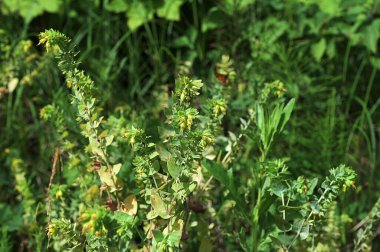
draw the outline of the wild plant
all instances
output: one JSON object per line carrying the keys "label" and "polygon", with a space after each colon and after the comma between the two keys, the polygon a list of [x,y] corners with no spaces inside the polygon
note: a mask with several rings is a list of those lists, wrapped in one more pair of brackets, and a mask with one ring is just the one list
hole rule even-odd
{"label": "wild plant", "polygon": [[[247,251],[258,251],[270,247],[270,240],[285,250],[289,250],[299,239],[304,240],[324,216],[335,198],[348,187],[353,187],[355,173],[343,164],[331,170],[329,175],[319,186],[317,179],[308,180],[301,177],[295,180],[290,177],[284,159],[271,157],[270,152],[278,135],[284,131],[295,103],[294,98],[285,104],[281,99],[270,101],[274,97],[281,97],[285,91],[284,85],[279,81],[268,83],[250,111],[248,120],[241,119],[241,131],[237,136],[231,132],[227,138],[222,136],[222,120],[227,111],[232,89],[228,86],[237,78],[229,57],[223,57],[221,63],[217,65],[216,78],[218,84],[209,89],[213,97],[200,108],[196,105],[204,82],[184,76],[177,77],[168,108],[164,112],[166,122],[159,126],[156,140],[137,125],[127,125],[122,118],[111,119],[122,124],[115,130],[101,114],[101,109],[97,106],[96,87],[92,79],[79,69],[75,57],[77,53],[66,36],[53,30],[48,30],[40,34],[40,43],[57,58],[59,68],[65,76],[67,86],[72,90],[71,103],[75,105],[82,135],[87,139],[86,150],[87,155],[80,154],[80,160],[71,157],[76,156],[70,148],[63,149],[69,153],[68,165],[63,169],[79,169],[80,180],[74,178],[71,184],[52,184],[49,195],[52,204],[49,214],[48,234],[55,249],[71,248],[80,250],[85,248],[90,251],[132,248],[142,248],[155,251],[171,251],[180,249],[189,231],[204,220],[202,216],[191,215],[192,210],[196,212],[193,199],[212,193],[209,186],[214,177],[226,188],[224,200],[229,200],[238,214],[230,216],[230,221],[246,222],[240,230],[229,230],[241,248]],[[59,109],[52,105],[44,108],[41,114],[44,119],[53,119],[61,125],[63,115]],[[252,158],[242,162],[241,155],[246,143],[242,140],[248,136],[250,146],[247,154],[254,154]],[[128,150],[132,153],[129,157],[117,154],[117,146],[129,144]],[[237,166],[246,178],[239,180],[244,184],[237,186]],[[206,226],[200,234],[206,234],[210,231]],[[203,246],[211,246],[209,241],[205,241]],[[60,125],[58,132],[66,132]],[[223,149],[223,142],[228,144]],[[85,203],[79,200],[84,197]],[[128,174],[126,177],[118,174]]]}
{"label": "wild plant", "polygon": [[[287,104],[277,104],[270,111],[262,104],[258,103],[250,120],[253,124],[247,134],[256,144],[256,152],[255,163],[249,163],[248,168],[240,168],[248,176],[247,184],[237,189],[234,180],[235,175],[234,166],[248,165],[231,162],[229,170],[225,171],[216,164],[204,164],[209,170],[220,182],[226,186],[240,211],[240,215],[250,225],[240,229],[240,233],[235,233],[241,247],[246,251],[258,251],[270,249],[272,241],[284,250],[289,250],[299,239],[304,240],[308,238],[320,221],[324,219],[326,213],[334,199],[341,193],[345,192],[346,188],[354,186],[355,174],[352,169],[342,165],[330,170],[330,175],[318,186],[318,178],[310,180],[300,177],[295,180],[291,178],[284,160],[271,158],[269,156],[271,148],[276,136],[283,131],[286,123],[290,117],[294,100],[292,100]],[[241,128],[246,129],[247,123],[243,119]],[[245,192],[244,196],[238,194],[239,190]],[[245,202],[239,199],[246,198]]]}
{"label": "wild plant", "polygon": [[375,236],[376,236],[377,230],[379,226],[380,214],[380,200],[377,200],[377,201],[371,210],[365,218],[353,228],[353,231],[356,231],[356,238],[354,244],[355,244],[354,249],[355,252],[372,251],[372,242]]}
{"label": "wild plant", "polygon": [[[99,116],[94,93],[94,85],[90,78],[76,68],[77,64],[74,59],[75,51],[70,46],[70,40],[62,34],[49,29],[40,35],[40,43],[45,45],[47,49],[54,52],[59,62],[58,66],[66,77],[66,82],[73,92],[72,103],[76,105],[78,110],[78,120],[81,124],[82,133],[88,140],[90,152],[93,164],[92,171],[98,174],[99,181],[89,188],[93,194],[105,192],[107,198],[105,203],[101,195],[97,203],[87,210],[83,210],[79,221],[82,227],[81,235],[75,230],[73,220],[65,219],[60,213],[52,213],[56,216],[62,216],[61,219],[52,218],[49,228],[49,236],[54,238],[57,234],[68,233],[70,237],[86,235],[89,249],[95,249],[93,239],[101,240],[99,247],[109,247],[103,243],[112,231],[112,226],[107,227],[106,221],[112,222],[118,227],[114,240],[118,243],[121,237],[132,239],[131,229],[143,224],[145,230],[138,233],[143,241],[147,241],[146,246],[159,250],[171,248],[178,248],[182,235],[185,215],[184,206],[189,194],[196,189],[197,184],[193,177],[199,173],[200,163],[204,151],[215,142],[215,132],[225,109],[222,101],[215,99],[210,104],[212,110],[209,116],[201,115],[197,109],[191,106],[195,97],[199,95],[199,91],[203,84],[200,80],[193,80],[185,76],[178,77],[170,109],[167,113],[167,124],[158,130],[161,138],[160,143],[153,143],[143,130],[133,126],[126,128],[123,138],[128,141],[134,154],[132,163],[134,167],[133,174],[137,188],[124,188],[123,183],[117,175],[123,164],[112,164],[108,150],[113,141],[115,136],[100,130],[107,121]],[[55,122],[60,121],[58,111],[54,106],[46,106],[41,113],[43,119],[56,118]],[[52,198],[62,199],[67,186],[53,185],[51,189]],[[77,239],[64,239],[69,246],[76,247],[81,246]],[[137,207],[147,210],[140,211],[137,218]],[[99,203],[106,204],[107,208],[102,207]],[[100,189],[95,188],[100,181]]]}

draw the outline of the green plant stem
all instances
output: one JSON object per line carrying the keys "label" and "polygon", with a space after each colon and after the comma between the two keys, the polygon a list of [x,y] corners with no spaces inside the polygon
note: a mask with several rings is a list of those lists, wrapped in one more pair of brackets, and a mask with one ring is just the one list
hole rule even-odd
{"label": "green plant stem", "polygon": [[253,212],[252,216],[253,215],[252,225],[253,229],[252,236],[253,234],[253,250],[254,252],[258,251],[259,244],[258,243],[260,234],[259,219],[259,212],[261,204],[262,192],[261,186],[259,186],[257,194],[257,201],[255,206],[254,207]]}

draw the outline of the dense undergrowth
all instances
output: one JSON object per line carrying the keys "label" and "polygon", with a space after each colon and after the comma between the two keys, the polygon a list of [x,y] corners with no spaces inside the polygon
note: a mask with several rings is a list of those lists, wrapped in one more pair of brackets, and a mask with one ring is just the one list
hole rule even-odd
{"label": "dense undergrowth", "polygon": [[380,33],[380,2],[376,0],[296,0],[282,1],[226,0],[214,1],[192,0],[131,1],[127,0],[81,1],[58,0],[18,1],[3,0],[0,4],[0,185],[0,251],[375,251],[379,250],[380,188],[378,177],[380,85],[376,84],[379,80],[380,58],[378,48]]}

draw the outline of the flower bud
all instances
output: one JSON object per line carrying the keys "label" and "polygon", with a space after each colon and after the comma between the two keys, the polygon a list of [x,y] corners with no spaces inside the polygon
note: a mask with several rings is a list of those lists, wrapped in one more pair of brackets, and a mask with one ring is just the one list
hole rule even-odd
{"label": "flower bud", "polygon": [[188,116],[187,120],[187,124],[188,130],[191,130],[192,123],[193,121],[193,117],[192,116]]}
{"label": "flower bud", "polygon": [[63,193],[60,189],[59,191],[57,191],[55,195],[56,199],[62,199],[63,195]]}
{"label": "flower bud", "polygon": [[180,96],[180,103],[182,104],[185,100],[186,96],[185,98],[185,94],[183,91]]}
{"label": "flower bud", "polygon": [[226,107],[225,106],[221,106],[221,108],[220,109],[221,111],[225,116],[226,112]]}
{"label": "flower bud", "polygon": [[48,236],[50,237],[54,235],[56,230],[56,225],[54,224],[49,224],[48,227]]}
{"label": "flower bud", "polygon": [[219,114],[219,111],[220,107],[221,106],[217,105],[214,107],[214,112],[216,118]]}
{"label": "flower bud", "polygon": [[354,181],[350,181],[350,187],[355,189],[356,188],[355,183]]}
{"label": "flower bud", "polygon": [[185,117],[183,116],[181,117],[180,118],[180,130],[182,134],[186,126],[185,123]]}
{"label": "flower bud", "polygon": [[133,147],[135,143],[135,137],[131,137],[130,142],[131,146]]}

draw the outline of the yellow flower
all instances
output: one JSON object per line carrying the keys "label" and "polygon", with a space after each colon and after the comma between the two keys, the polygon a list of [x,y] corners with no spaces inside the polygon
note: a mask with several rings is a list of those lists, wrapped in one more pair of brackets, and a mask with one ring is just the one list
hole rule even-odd
{"label": "yellow flower", "polygon": [[39,37],[40,39],[38,44],[36,45],[41,45],[47,42],[49,38],[45,33],[41,32],[39,35]]}
{"label": "yellow flower", "polygon": [[48,236],[50,237],[54,235],[56,230],[56,225],[54,224],[49,224],[47,229],[48,231]]}
{"label": "yellow flower", "polygon": [[59,191],[57,191],[55,195],[56,199],[62,199],[63,195],[63,193],[60,189]]}

